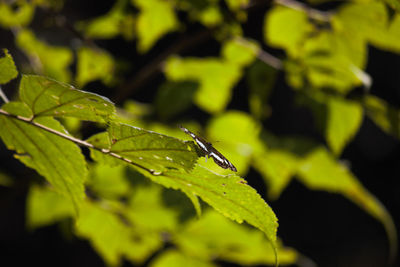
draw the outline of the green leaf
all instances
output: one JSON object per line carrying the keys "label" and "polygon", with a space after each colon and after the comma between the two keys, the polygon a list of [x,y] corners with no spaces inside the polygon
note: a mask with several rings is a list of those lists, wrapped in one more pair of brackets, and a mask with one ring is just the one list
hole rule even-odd
{"label": "green leaf", "polygon": [[[213,145],[234,164],[240,173],[246,173],[248,167],[252,156],[258,150],[262,149],[262,144],[258,138],[261,129],[261,125],[247,114],[239,111],[229,111],[211,120],[207,128],[207,136],[210,141],[218,141]],[[211,161],[207,166],[217,172],[222,171],[226,173],[229,171],[223,170]]]}
{"label": "green leaf", "polygon": [[343,149],[356,134],[361,124],[363,117],[363,113],[361,105],[354,101],[346,100],[342,98],[334,97],[329,97],[327,100],[328,112],[327,123],[325,131],[325,135],[329,145],[335,155],[340,155]]}
{"label": "green leaf", "polygon": [[155,259],[151,262],[149,266],[152,267],[168,267],[172,266],[177,267],[185,267],[189,266],[194,267],[216,267],[218,266],[209,261],[206,261],[194,258],[183,254],[176,250],[172,249],[168,249],[161,254]]}
{"label": "green leaf", "polygon": [[31,64],[34,69],[35,73],[40,73],[55,79],[59,81],[68,82],[71,78],[71,74],[69,70],[69,66],[73,60],[73,56],[72,52],[68,48],[57,46],[53,46],[46,43],[37,39],[31,31],[25,29],[20,31],[19,30],[16,40],[17,45],[24,51],[31,60]]}
{"label": "green leaf", "polygon": [[77,73],[76,82],[81,88],[89,82],[100,79],[105,84],[111,84],[114,78],[114,74],[115,64],[113,59],[111,55],[106,51],[101,49],[95,48],[86,47],[82,47],[78,50],[77,67]]}
{"label": "green leaf", "polygon": [[197,165],[193,171],[189,173],[184,173],[177,170],[168,170],[159,175],[152,175],[148,172],[138,169],[144,175],[149,178],[154,182],[158,183],[168,188],[178,189],[189,195],[198,196],[216,210],[225,216],[240,223],[244,221],[264,232],[264,233],[276,252],[276,233],[278,225],[276,217],[272,210],[253,188],[247,185],[246,181],[235,175],[220,175],[210,171],[202,166]]}
{"label": "green leaf", "polygon": [[117,199],[126,196],[130,190],[130,185],[127,179],[126,175],[125,166],[121,165],[115,167],[111,167],[107,165],[101,164],[95,164],[91,170],[90,177],[87,184],[88,186],[95,194],[107,199]]}
{"label": "green leaf", "polygon": [[384,2],[396,11],[399,12],[400,12],[400,2],[395,0],[381,0]]}
{"label": "green leaf", "polygon": [[259,51],[259,46],[255,43],[242,38],[235,38],[225,42],[221,52],[224,59],[225,59],[235,65],[243,67],[248,65],[254,61]]}
{"label": "green leaf", "polygon": [[101,96],[95,94],[82,91],[76,89],[70,85],[62,83],[56,81],[42,76],[28,75],[24,75],[22,78],[20,88],[20,99],[27,104],[35,117],[45,116],[66,117],[72,117],[92,121],[102,122],[107,121],[109,117],[113,116],[115,109],[113,104],[107,99]]}
{"label": "green leaf", "polygon": [[252,164],[261,174],[268,185],[268,196],[272,199],[277,199],[292,179],[293,175],[295,175],[297,171],[298,163],[298,158],[293,154],[288,151],[281,149],[274,149],[272,150],[268,150],[256,155],[253,159]]}
{"label": "green leaf", "polygon": [[397,138],[400,138],[400,111],[391,106],[383,100],[375,96],[371,95],[367,95],[362,99],[362,103],[365,110],[366,115],[379,127],[385,132]]}
{"label": "green leaf", "polygon": [[19,27],[28,25],[31,21],[33,17],[35,9],[34,5],[31,2],[23,0],[24,1],[17,1],[8,3],[4,1],[0,2],[0,26],[7,28],[18,26]]}
{"label": "green leaf", "polygon": [[[66,139],[49,132],[34,125],[28,122],[0,114],[0,135],[8,149],[16,151],[15,157],[29,167],[34,169],[51,183],[58,192],[69,197],[77,208],[82,201],[84,194],[84,188],[83,183],[87,175],[86,162],[78,146]],[[43,117],[35,119],[35,122],[60,132],[64,133],[64,129],[55,119]],[[11,102],[2,106],[3,110],[7,111],[10,106],[10,112],[18,110],[20,113],[14,115],[23,115],[30,111],[23,103]]]}
{"label": "green leaf", "polygon": [[97,17],[88,21],[80,22],[77,24],[77,28],[83,30],[85,35],[90,38],[101,39],[110,39],[116,37],[118,34],[122,34],[128,40],[132,39],[134,35],[134,31],[135,21],[134,17],[126,12],[127,8],[127,4],[128,0],[118,0],[107,14]]}
{"label": "green leaf", "polygon": [[7,83],[13,79],[17,77],[18,73],[15,64],[11,55],[9,54],[7,49],[3,49],[3,54],[4,52],[5,56],[0,58],[0,84],[3,84]]}
{"label": "green leaf", "polygon": [[50,225],[60,221],[61,220],[70,217],[74,216],[74,208],[70,201],[51,189],[37,186],[34,186],[30,188],[26,203],[27,203],[26,213],[27,217],[27,224],[29,228],[34,229],[36,228]]}
{"label": "green leaf", "polygon": [[241,68],[235,64],[214,58],[207,58],[203,59],[195,58],[187,58],[183,59],[176,57],[170,57],[167,61],[165,67],[166,76],[170,79],[176,81],[183,81],[187,80],[196,81],[199,83],[199,87],[195,94],[194,101],[199,107],[211,113],[221,112],[227,105],[231,97],[231,91],[234,85],[235,85],[242,75]]}
{"label": "green leaf", "polygon": [[[275,261],[275,255],[270,243],[265,237],[262,232],[250,228],[245,225],[238,225],[212,210],[208,210],[201,218],[189,221],[175,236],[174,241],[177,245],[185,254],[195,258],[206,260],[211,260],[216,259],[231,262],[245,266],[266,264],[273,265]],[[286,265],[289,264],[294,264],[299,256],[295,250],[281,246],[280,244],[278,252],[280,264]]]}
{"label": "green leaf", "polygon": [[8,187],[12,186],[14,182],[13,179],[4,173],[2,172],[0,172],[0,186]]}
{"label": "green leaf", "polygon": [[120,158],[125,159],[125,162],[131,163],[153,173],[159,173],[169,168],[180,169],[190,171],[193,167],[198,158],[197,149],[193,142],[185,142],[181,140],[124,124],[111,123],[107,133],[102,133],[91,137],[88,141],[97,147],[103,149],[102,152],[92,149],[92,155],[95,159],[112,165],[117,164],[121,164]]}
{"label": "green leaf", "polygon": [[[135,232],[133,227],[121,220],[119,216],[111,210],[92,203],[86,203],[82,207],[82,213],[79,217],[76,224],[76,234],[89,240],[94,248],[102,257],[108,265],[115,266],[120,264],[122,255],[125,255],[132,260],[133,255],[136,253],[137,260],[144,255],[143,252],[152,252],[160,246],[160,237],[150,233],[146,234],[138,232]],[[103,206],[107,207],[105,202]]]}
{"label": "green leaf", "polygon": [[169,32],[177,30],[179,23],[175,15],[173,3],[161,0],[130,0],[134,5],[140,9],[140,12],[137,19],[136,29],[139,41],[138,46],[138,51],[143,53],[150,49],[154,45],[156,41]]}
{"label": "green leaf", "polygon": [[318,148],[309,154],[304,160],[299,167],[298,178],[308,187],[313,190],[322,190],[341,194],[359,206],[382,223],[389,238],[391,258],[397,253],[397,236],[394,223],[390,215],[384,206],[380,203],[378,199],[365,189],[349,170],[344,166],[335,161],[335,160],[324,148]]}
{"label": "green leaf", "polygon": [[302,47],[306,39],[314,29],[308,18],[307,14],[303,11],[281,6],[274,6],[267,14],[264,21],[264,38],[266,43],[272,46],[285,49],[288,55],[295,58],[301,55],[303,50]]}

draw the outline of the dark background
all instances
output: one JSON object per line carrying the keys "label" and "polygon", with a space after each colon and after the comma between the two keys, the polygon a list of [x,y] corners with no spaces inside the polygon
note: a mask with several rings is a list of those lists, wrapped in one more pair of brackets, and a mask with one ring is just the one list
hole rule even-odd
{"label": "dark background", "polygon": [[[320,266],[386,266],[388,254],[388,243],[386,235],[381,224],[350,201],[339,195],[309,190],[294,180],[277,201],[268,201],[279,218],[278,234],[286,245],[293,247],[311,259]],[[0,169],[15,179],[15,185],[11,187],[0,187],[0,262],[2,266],[21,266],[25,265],[52,266],[103,266],[102,260],[93,250],[88,242],[65,234],[65,225],[56,225],[32,231],[27,230],[25,226],[25,204],[27,192],[30,184],[41,178],[13,157],[11,152],[0,142]],[[400,229],[400,183],[398,178],[400,171],[400,148],[398,140],[384,133],[366,117],[361,128],[354,140],[347,146],[341,158],[350,162],[352,171],[366,188],[382,202],[392,216],[397,228]],[[126,71],[123,75],[126,80],[135,80],[140,74],[140,70],[153,64],[158,56],[175,44],[199,34],[205,34],[196,44],[179,51],[180,55],[203,56],[218,56],[220,46],[203,27],[195,23],[190,23],[186,31],[170,34],[158,42],[150,52],[144,55],[137,54],[135,44],[119,38],[110,40],[96,41],[97,45],[107,50],[116,57],[132,63],[132,68]],[[271,116],[263,122],[265,128],[279,136],[284,135],[300,134],[319,140],[324,140],[315,128],[311,111],[294,105],[294,92],[285,84],[284,73],[280,72],[269,102],[272,109]],[[395,107],[400,109],[400,59],[398,55],[378,50],[370,46],[367,71],[373,79],[371,93],[383,99]],[[120,103],[128,97],[139,101],[153,102],[158,87],[164,80],[162,73],[155,70],[150,79],[145,80],[141,86],[137,86],[120,100],[114,88],[108,88],[98,82],[91,83],[85,89],[107,96],[112,100]],[[31,27],[39,37],[53,44],[69,46],[76,35],[64,28],[42,26],[52,16],[48,11],[37,10]],[[93,1],[75,1],[68,1],[61,12],[72,24],[76,21],[95,17],[108,12],[113,3]],[[248,22],[244,26],[245,36],[255,39],[262,43],[262,26],[265,13],[269,7],[269,3],[250,10]],[[26,61],[26,57],[14,46],[14,38],[10,31],[0,28],[0,47],[9,49],[19,69]],[[240,82],[233,91],[233,98],[228,108],[248,111],[248,89],[245,82]],[[266,197],[265,185],[259,174],[253,169],[245,176],[249,182],[262,196]],[[193,106],[184,116],[207,123],[208,115]],[[11,97],[19,82],[14,81],[4,87],[6,94]],[[264,46],[265,50],[279,57],[283,56],[282,52]],[[180,14],[181,19],[186,20],[185,14]],[[400,266],[398,259],[394,266]],[[126,261],[123,266],[131,266]]]}

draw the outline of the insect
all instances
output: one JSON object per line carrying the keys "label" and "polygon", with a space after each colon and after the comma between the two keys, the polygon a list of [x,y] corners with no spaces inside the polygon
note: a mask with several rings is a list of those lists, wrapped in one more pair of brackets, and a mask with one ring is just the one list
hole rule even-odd
{"label": "insect", "polygon": [[205,154],[206,157],[213,158],[214,162],[221,167],[225,169],[229,169],[235,172],[237,172],[237,170],[235,166],[229,161],[218,151],[213,147],[211,143],[207,142],[206,140],[199,136],[198,136],[184,127],[183,126],[179,126],[179,128],[187,134],[191,136],[200,148]]}

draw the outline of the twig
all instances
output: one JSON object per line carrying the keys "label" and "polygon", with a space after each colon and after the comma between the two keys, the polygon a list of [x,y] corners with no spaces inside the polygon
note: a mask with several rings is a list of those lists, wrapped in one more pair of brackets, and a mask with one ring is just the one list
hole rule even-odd
{"label": "twig", "polygon": [[309,17],[314,19],[317,20],[329,22],[331,18],[332,12],[327,12],[315,9],[310,7],[303,3],[292,0],[274,0],[275,3],[294,9],[303,11],[307,13]]}
{"label": "twig", "polygon": [[135,166],[148,172],[153,175],[159,175],[162,173],[151,169],[148,169],[136,163],[129,159],[125,158],[117,153],[113,152],[108,149],[102,148],[97,147],[90,143],[79,139],[61,132],[55,130],[46,126],[33,121],[33,118],[27,118],[9,113],[1,108],[0,110],[0,114],[7,116],[32,125],[63,138],[73,142],[83,147],[90,148],[111,156],[118,159],[125,161],[125,162]]}
{"label": "twig", "polygon": [[10,102],[9,101],[9,100],[5,94],[4,93],[0,84],[0,98],[6,103]]}

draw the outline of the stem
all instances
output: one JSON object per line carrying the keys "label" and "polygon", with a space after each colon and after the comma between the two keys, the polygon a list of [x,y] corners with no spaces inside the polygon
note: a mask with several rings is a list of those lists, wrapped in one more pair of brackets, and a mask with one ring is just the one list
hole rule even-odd
{"label": "stem", "polygon": [[10,102],[9,101],[9,100],[5,94],[4,93],[0,84],[0,98],[6,103]]}
{"label": "stem", "polygon": [[4,110],[0,108],[0,114],[4,115],[8,117],[16,119],[32,125],[63,138],[73,142],[83,147],[84,147],[96,150],[102,153],[107,154],[113,157],[124,161],[127,163],[131,164],[148,172],[153,175],[159,175],[162,173],[151,169],[148,169],[114,152],[112,152],[108,149],[102,148],[97,147],[90,143],[58,131],[36,122],[31,118],[27,118],[20,116],[11,114]]}

